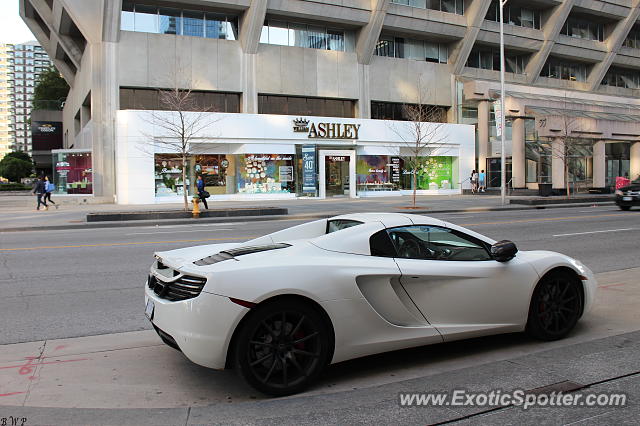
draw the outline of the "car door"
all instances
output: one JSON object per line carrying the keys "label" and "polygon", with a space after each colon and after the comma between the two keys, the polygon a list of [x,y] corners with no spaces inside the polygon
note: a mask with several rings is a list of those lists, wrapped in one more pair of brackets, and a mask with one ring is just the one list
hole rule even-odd
{"label": "car door", "polygon": [[476,238],[455,230],[434,226],[415,225],[389,229],[387,232],[396,250],[395,260],[401,272],[401,284],[428,321],[440,331],[446,339],[488,334],[491,330],[514,331],[521,329],[527,317],[531,285],[537,278],[537,274],[531,266],[516,257],[508,262],[498,262],[492,259],[488,245]]}

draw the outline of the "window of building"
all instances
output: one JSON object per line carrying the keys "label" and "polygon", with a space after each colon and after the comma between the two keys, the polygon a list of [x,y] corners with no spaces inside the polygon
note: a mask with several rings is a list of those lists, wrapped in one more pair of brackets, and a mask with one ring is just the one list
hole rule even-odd
{"label": "window of building", "polygon": [[640,88],[640,70],[635,70],[613,67],[608,70],[608,71],[601,83],[602,85],[634,89]]}
{"label": "window of building", "polygon": [[[409,121],[408,109],[419,107],[415,104],[409,104],[375,101],[371,101],[371,118],[374,119],[388,120]],[[428,121],[446,123],[447,109],[446,107],[431,105],[423,105],[424,108],[429,110],[424,113],[432,118]]]}
{"label": "window of building", "polygon": [[439,63],[447,63],[448,57],[448,50],[447,45],[428,41],[388,36],[381,36],[375,48],[374,54],[378,56],[382,56],[398,58],[404,58]]}
{"label": "window of building", "polygon": [[354,51],[355,47],[355,35],[353,31],[339,29],[307,24],[274,20],[267,20],[263,26],[260,39],[260,43],[286,46],[291,46],[320,49],[325,50],[348,51]]}
{"label": "window of building", "polygon": [[464,0],[391,0],[391,3],[425,9],[438,10],[440,11],[462,15],[464,14]]}
{"label": "window of building", "polygon": [[569,16],[567,19],[561,31],[561,34],[576,38],[591,40],[603,41],[604,37],[604,24],[602,23],[595,22],[582,18]]}
{"label": "window of building", "polygon": [[623,43],[623,46],[636,49],[640,49],[640,26],[634,26],[625,39]]}
{"label": "window of building", "polygon": [[575,62],[569,62],[557,58],[549,57],[540,74],[541,77],[545,77],[566,80],[583,82],[586,81],[588,70],[587,64]]}
{"label": "window of building", "polygon": [[[503,22],[506,24],[530,28],[540,29],[540,11],[523,7],[516,4],[507,3],[503,8]],[[490,21],[499,22],[500,13],[499,10],[499,0],[493,0],[486,14],[485,19]]]}
{"label": "window of building", "polygon": [[258,113],[263,114],[293,115],[339,117],[354,118],[355,102],[352,100],[347,100],[327,98],[286,96],[280,95],[258,95]]}
{"label": "window of building", "polygon": [[221,39],[236,40],[238,36],[238,21],[237,16],[205,12],[201,10],[194,10],[158,7],[124,1],[121,14],[121,30],[143,32],[180,35]]}
{"label": "window of building", "polygon": [[[498,48],[482,47],[474,47],[470,53],[466,65],[467,67],[491,70],[500,70],[500,52]],[[511,52],[505,51],[505,71],[508,72],[518,74],[524,74],[526,65],[528,61],[528,54],[515,54]]]}
{"label": "window of building", "polygon": [[[240,95],[235,93],[198,91],[192,91],[193,106],[193,110],[202,111],[240,113]],[[152,89],[124,88],[120,88],[120,109],[124,110],[128,109],[151,110],[167,110],[166,106],[161,105],[159,98],[159,91]]]}

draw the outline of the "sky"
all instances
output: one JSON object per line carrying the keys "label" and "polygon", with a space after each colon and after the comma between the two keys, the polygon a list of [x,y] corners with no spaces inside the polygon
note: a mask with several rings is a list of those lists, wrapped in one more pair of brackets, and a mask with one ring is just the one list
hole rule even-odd
{"label": "sky", "polygon": [[15,44],[35,40],[35,38],[20,17],[18,12],[19,0],[0,0],[0,43],[6,43]]}

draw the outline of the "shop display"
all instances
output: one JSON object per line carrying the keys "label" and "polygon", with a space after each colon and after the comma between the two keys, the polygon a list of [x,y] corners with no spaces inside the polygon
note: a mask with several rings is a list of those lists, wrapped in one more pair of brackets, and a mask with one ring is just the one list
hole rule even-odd
{"label": "shop display", "polygon": [[70,152],[58,151],[53,153],[54,173],[53,179],[56,186],[55,194],[93,194],[92,181],[92,156],[90,152]]}
{"label": "shop display", "polygon": [[[447,156],[436,156],[432,157],[418,157],[417,162],[418,166],[416,171],[417,175],[417,189],[422,190],[426,190],[451,189],[453,157]],[[403,189],[407,190],[412,189],[412,168],[407,165],[408,161],[401,161],[402,165],[402,180],[401,184]]]}
{"label": "shop display", "polygon": [[[171,154],[155,154],[155,193],[156,197],[182,196],[184,194],[182,180],[182,160]],[[187,177],[187,188],[189,184],[189,180]]]}
{"label": "shop display", "polygon": [[264,193],[273,194],[294,192],[293,179],[293,155],[287,154],[246,154],[242,161],[238,161],[238,192],[246,194],[260,194]]}

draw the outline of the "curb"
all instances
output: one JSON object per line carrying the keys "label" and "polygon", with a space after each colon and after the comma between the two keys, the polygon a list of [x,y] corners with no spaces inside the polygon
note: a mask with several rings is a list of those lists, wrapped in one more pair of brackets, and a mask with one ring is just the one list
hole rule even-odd
{"label": "curb", "polygon": [[[195,219],[191,218],[185,219],[142,220],[80,223],[76,224],[44,226],[0,228],[0,232],[13,232],[59,230],[129,227],[191,224],[206,223],[223,223],[240,221],[245,222],[287,220],[310,220],[327,218],[346,213],[320,213],[316,214],[252,216],[216,217]],[[594,205],[603,206],[616,205],[612,200],[611,202],[559,204],[528,206],[524,205],[504,207],[478,207],[451,209],[429,210],[430,209],[405,211],[397,213],[428,215],[446,213],[476,213],[492,211],[511,211],[534,210],[561,208],[590,207]]]}

